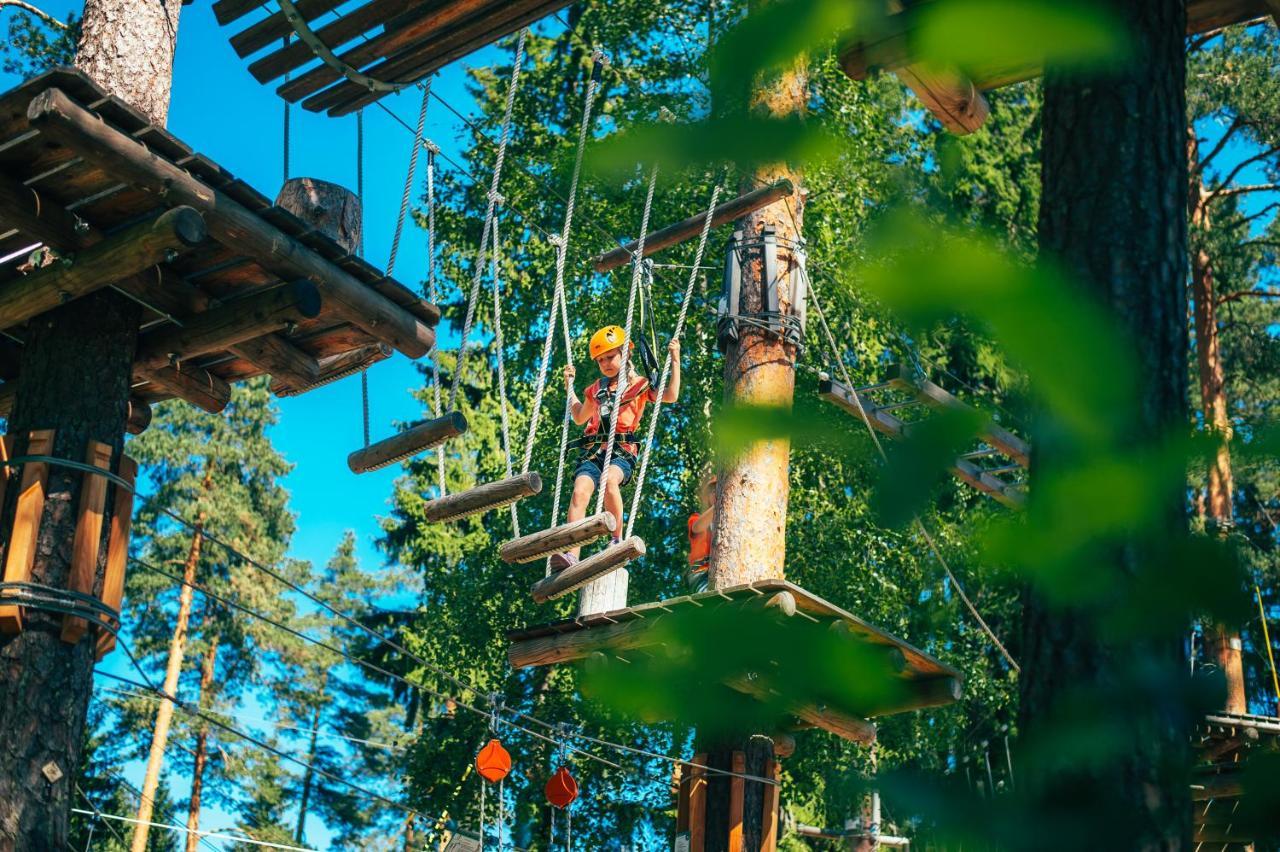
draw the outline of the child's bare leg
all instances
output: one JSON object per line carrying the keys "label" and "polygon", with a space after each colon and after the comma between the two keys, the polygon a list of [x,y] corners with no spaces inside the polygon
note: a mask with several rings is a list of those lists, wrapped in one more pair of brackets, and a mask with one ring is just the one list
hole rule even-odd
{"label": "child's bare leg", "polygon": [[[589,476],[582,475],[575,479],[567,514],[567,522],[572,522],[580,520],[585,517],[586,508],[595,489],[595,481]],[[575,557],[580,554],[581,547],[576,547],[569,550]]]}
{"label": "child's bare leg", "polygon": [[616,522],[614,537],[621,538],[624,530],[623,523],[623,500],[621,492],[621,485],[624,475],[620,468],[611,464],[608,471],[603,504],[606,511],[613,515]]}

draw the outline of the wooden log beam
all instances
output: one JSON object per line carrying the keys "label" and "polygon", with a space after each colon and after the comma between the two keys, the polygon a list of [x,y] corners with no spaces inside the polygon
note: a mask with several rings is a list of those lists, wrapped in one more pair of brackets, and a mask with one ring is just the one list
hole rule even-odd
{"label": "wooden log beam", "polygon": [[322,300],[318,289],[309,281],[299,279],[243,298],[230,301],[195,316],[181,326],[169,326],[144,335],[139,341],[136,368],[154,369],[170,364],[176,364],[247,341],[290,328],[303,321],[317,317],[320,313]]}
{"label": "wooden log beam", "polygon": [[616,527],[616,519],[609,512],[602,512],[586,518],[529,534],[503,543],[499,550],[499,557],[507,563],[526,563],[591,542],[613,532]]}
{"label": "wooden log beam", "polygon": [[558,572],[543,578],[534,584],[530,591],[536,603],[546,603],[578,589],[590,582],[603,576],[644,555],[646,548],[642,539],[633,536],[625,540],[610,546]]}
{"label": "wooden log beam", "polygon": [[4,211],[4,222],[17,228],[30,238],[60,250],[73,251],[87,247],[98,240],[93,238],[86,223],[50,199],[44,198],[36,189],[28,187],[6,175],[0,174],[0,210]]}
{"label": "wooden log beam", "polygon": [[442,416],[421,422],[390,437],[350,453],[348,457],[349,470],[357,474],[377,470],[440,445],[450,438],[463,434],[468,428],[467,420],[460,412],[454,411]]}
{"label": "wooden log beam", "polygon": [[1256,839],[1253,835],[1229,828],[1211,827],[1196,827],[1193,836],[1193,842],[1197,844],[1222,845],[1252,845]]}
{"label": "wooden log beam", "polygon": [[295,396],[318,387],[334,382],[366,369],[373,364],[390,357],[392,350],[388,345],[379,343],[319,359],[315,378],[308,382],[297,381],[274,375],[270,388],[272,393],[281,397]]}
{"label": "wooden log beam", "polygon": [[[101,544],[108,480],[101,475],[87,472],[82,473],[83,480],[80,495],[73,545],[70,576],[68,580],[68,590],[87,595],[93,595]],[[88,632],[89,622],[77,616],[63,615],[61,639],[66,644],[76,644]],[[113,452],[111,445],[90,440],[85,463],[104,471],[109,471]]]}
{"label": "wooden log beam", "polygon": [[[876,726],[872,722],[827,707],[809,703],[802,703],[787,707],[788,711],[804,722],[827,731],[847,740],[868,745],[876,741]],[[738,692],[769,702],[778,702],[779,696],[772,694],[762,682],[744,676],[727,680],[726,685]]]}
{"label": "wooden log beam", "polygon": [[94,115],[57,88],[50,88],[33,98],[28,109],[28,121],[44,134],[90,162],[170,203],[190,205],[204,216],[211,237],[250,256],[266,268],[285,278],[307,278],[319,288],[325,300],[326,313],[346,320],[412,358],[423,357],[435,343],[434,330],[391,301],[222,193],[209,187],[185,171],[151,152]]}
{"label": "wooden log beam", "polygon": [[924,64],[913,64],[897,69],[895,73],[916,95],[921,102],[940,122],[949,131],[957,135],[965,135],[975,132],[985,123],[990,111],[988,101],[972,80],[957,70]]}
{"label": "wooden log beam", "polygon": [[[116,485],[114,494],[112,518],[108,539],[108,550],[101,597],[102,602],[118,612],[122,603],[129,543],[134,495],[132,489],[135,482],[138,468],[136,461],[126,455],[121,457],[118,474],[130,487],[126,488]],[[100,660],[116,646],[116,638],[108,631],[100,630],[96,647],[96,658]]]}
{"label": "wooden log beam", "polygon": [[231,390],[226,381],[204,369],[190,366],[180,369],[170,366],[135,371],[135,379],[141,379],[171,396],[179,397],[209,413],[220,413],[229,402]]}
{"label": "wooden log beam", "polygon": [[60,305],[108,286],[119,280],[171,259],[173,253],[198,245],[208,234],[199,213],[189,207],[181,206],[165,212],[153,220],[133,226],[81,252],[72,259],[63,260],[0,286],[0,328],[11,328]]}
{"label": "wooden log beam", "polygon": [[603,649],[620,652],[653,647],[663,641],[660,632],[651,629],[662,622],[665,616],[623,621],[615,624],[594,625],[589,628],[519,640],[512,643],[508,650],[508,660],[514,668],[560,664],[587,658],[592,654]]}
{"label": "wooden log beam", "polygon": [[[758,188],[717,206],[712,213],[712,227],[718,226],[737,219],[792,195],[796,189],[790,180],[782,179],[764,187]],[[644,257],[649,256],[699,235],[705,220],[705,213],[700,213],[672,225],[662,228],[647,235],[644,247]],[[592,262],[596,272],[606,272],[630,263],[638,247],[638,239],[596,256]]]}
{"label": "wooden log beam", "polygon": [[503,507],[525,497],[539,493],[542,486],[541,477],[536,473],[530,472],[494,482],[480,485],[464,491],[437,498],[427,502],[423,509],[426,520],[436,522],[448,521]]}
{"label": "wooden log beam", "polygon": [[319,379],[320,367],[317,360],[288,342],[277,334],[268,334],[257,338],[243,341],[227,348],[233,354],[253,364],[275,379],[303,386],[313,385]]}
{"label": "wooden log beam", "polygon": [[[945,408],[968,411],[973,409],[942,387],[927,379],[920,379],[914,376],[909,368],[902,365],[895,365],[890,368],[886,381],[895,387],[912,394],[923,403],[935,408]],[[989,421],[983,428],[981,436],[989,444],[999,450],[1023,468],[1029,468],[1031,450],[1029,444],[993,421]]]}
{"label": "wooden log beam", "polygon": [[873,707],[865,714],[869,717],[904,712],[951,704],[959,700],[963,693],[961,682],[956,677],[943,677],[899,681],[907,694],[880,707]]}

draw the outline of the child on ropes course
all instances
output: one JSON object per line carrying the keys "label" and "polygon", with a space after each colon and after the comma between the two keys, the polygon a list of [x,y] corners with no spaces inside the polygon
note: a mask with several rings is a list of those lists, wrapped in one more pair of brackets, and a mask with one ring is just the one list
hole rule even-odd
{"label": "child on ropes course", "polygon": [[714,531],[717,477],[713,469],[709,468],[702,475],[699,489],[700,511],[692,513],[688,521],[689,553],[688,561],[689,565],[685,578],[690,590],[695,593],[706,591],[709,577],[708,572]]}
{"label": "child on ropes course", "polygon": [[[637,461],[638,437],[635,431],[639,428],[646,405],[657,400],[657,392],[643,376],[637,376],[630,364],[630,347],[622,327],[611,325],[597,330],[590,339],[589,351],[602,376],[584,391],[585,399],[579,401],[574,387],[575,371],[571,364],[565,369],[571,416],[578,425],[586,424],[583,437],[576,444],[582,452],[575,472],[573,490],[567,514],[568,523],[585,517],[587,505],[597,487],[605,488],[603,506],[616,520],[614,544],[619,541],[623,530],[623,505],[621,487],[629,481]],[[664,404],[674,403],[678,399],[681,381],[679,340],[673,339],[668,346],[672,361],[672,371],[662,399]],[[561,570],[578,561],[580,547],[551,556],[551,567]],[[607,474],[602,470],[615,406],[618,410],[617,432]],[[619,393],[618,383],[625,363],[629,386]]]}

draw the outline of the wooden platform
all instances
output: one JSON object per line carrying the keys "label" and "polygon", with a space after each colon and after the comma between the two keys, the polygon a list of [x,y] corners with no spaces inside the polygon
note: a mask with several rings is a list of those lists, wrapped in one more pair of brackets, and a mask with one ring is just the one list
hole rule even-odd
{"label": "wooden platform", "polygon": [[[158,262],[129,277],[91,282],[95,287],[110,285],[144,305],[134,392],[143,402],[181,396],[214,411],[229,392],[227,384],[263,374],[273,375],[276,390],[295,392],[325,378],[327,367],[352,352],[390,345],[416,358],[427,353],[440,312],[409,289],[280,208],[259,192],[104,91],[78,71],[59,69],[40,76],[0,96],[0,259],[0,297],[28,286],[42,270],[25,275],[19,269],[37,245],[51,246],[60,257],[51,268],[77,269],[76,256],[90,257],[149,222],[161,222],[171,208],[190,207],[207,232],[207,238],[166,251]],[[12,403],[27,309],[20,305],[0,308],[0,414]]]}
{"label": "wooden platform", "polygon": [[[818,390],[822,398],[857,416],[878,432],[894,440],[905,439],[909,434],[913,424],[897,413],[908,409],[925,410],[931,408],[969,408],[966,404],[932,381],[914,376],[905,368],[895,366],[890,368],[884,381],[875,385],[854,389],[832,379],[821,379]],[[1026,502],[1025,475],[1030,462],[1031,447],[1018,436],[994,422],[988,422],[980,436],[983,443],[973,451],[959,456],[950,467],[951,472],[963,482],[1011,508],[1022,509]]]}
{"label": "wooden platform", "polygon": [[[873,626],[837,606],[785,580],[767,580],[719,591],[706,592],[507,632],[510,663],[517,668],[572,662],[597,654],[659,653],[666,632],[656,629],[674,619],[697,617],[700,613],[721,611],[727,607],[763,606],[784,593],[794,601],[794,615],[786,615],[787,606],[777,608],[788,625],[798,620],[826,627],[838,636],[848,658],[831,663],[834,670],[856,666],[867,659],[868,651],[883,659],[903,686],[892,704],[870,707],[799,705],[790,709],[802,725],[820,727],[848,739],[866,742],[874,740],[874,727],[865,718],[951,703],[960,697],[962,678],[959,672],[895,636]],[[745,672],[742,677],[725,682],[730,688],[748,694],[767,689],[767,679],[758,681]],[[778,660],[760,660],[754,671],[767,673]]]}
{"label": "wooden platform", "polygon": [[[988,111],[983,92],[1035,78],[1044,72],[1039,65],[1013,66],[994,64],[983,67],[944,70],[923,67],[912,53],[911,43],[922,13],[926,14],[933,0],[886,0],[887,14],[867,27],[864,35],[844,46],[839,55],[842,67],[853,80],[862,80],[878,69],[893,71],[948,130],[958,134],[973,132],[984,123]],[[1234,24],[1271,16],[1280,24],[1280,4],[1274,0],[1188,0],[1188,35],[1200,34]]]}
{"label": "wooden platform", "polygon": [[[239,56],[250,59],[249,70],[258,81],[266,84],[289,73],[291,77],[276,89],[288,102],[302,101],[303,108],[342,116],[369,105],[394,89],[417,82],[444,66],[571,4],[571,0],[371,0],[361,3],[345,3],[340,0],[291,0],[261,3],[256,0],[218,0],[212,5],[219,23],[240,28],[229,40]],[[319,44],[331,57],[326,63],[307,39]],[[292,5],[298,19],[291,23],[287,14]],[[287,47],[281,40],[290,35]]]}
{"label": "wooden platform", "polygon": [[1243,786],[1243,774],[1251,751],[1273,751],[1280,746],[1280,718],[1224,713],[1208,714],[1196,727],[1193,744],[1201,764],[1194,769],[1192,785],[1194,841],[1208,849],[1243,848],[1254,840],[1238,823],[1236,817],[1243,797],[1249,795]]}

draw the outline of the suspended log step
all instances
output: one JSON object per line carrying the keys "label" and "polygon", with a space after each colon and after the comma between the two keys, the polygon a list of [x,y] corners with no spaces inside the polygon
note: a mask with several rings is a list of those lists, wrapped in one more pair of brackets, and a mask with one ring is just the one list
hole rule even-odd
{"label": "suspended log step", "polygon": [[558,572],[543,578],[533,585],[531,592],[535,602],[542,603],[553,600],[578,589],[590,582],[606,575],[646,553],[644,541],[635,535],[623,541],[606,548]]}
{"label": "suspended log step", "polygon": [[[782,179],[770,185],[753,190],[719,205],[713,211],[711,225],[715,227],[740,218],[794,194],[795,186],[790,180]],[[705,219],[705,211],[646,235],[643,255],[646,257],[700,235]],[[630,263],[639,246],[637,239],[602,254],[593,259],[593,267],[598,272],[606,272]]]}
{"label": "suspended log step", "polygon": [[467,420],[460,412],[454,411],[440,417],[421,422],[390,437],[350,453],[348,457],[348,465],[351,471],[358,474],[378,470],[438,446],[451,438],[463,434],[468,428]]}
{"label": "suspended log step", "polygon": [[283,376],[274,375],[270,387],[272,393],[281,397],[289,397],[299,395],[358,373],[390,357],[392,353],[391,347],[381,343],[363,347],[320,359],[314,376],[308,381],[295,382]]}
{"label": "suspended log step", "polygon": [[[851,388],[833,379],[824,379],[819,382],[819,396],[861,419],[874,430],[894,440],[903,440],[909,435],[912,424],[905,422],[890,411],[891,405],[879,405],[868,392],[890,386],[889,383],[863,388]],[[1000,478],[973,461],[971,457],[960,456],[955,459],[949,468],[950,472],[963,482],[1008,507],[1021,510],[1026,506],[1026,492],[1017,484]]]}
{"label": "suspended log step", "polygon": [[480,485],[464,491],[430,500],[424,507],[424,515],[428,521],[445,522],[485,512],[506,506],[523,498],[537,494],[541,491],[542,483],[539,474],[530,472],[505,479]]}
{"label": "suspended log step", "polygon": [[616,519],[611,513],[603,512],[589,517],[526,535],[504,543],[500,546],[499,555],[502,560],[509,563],[527,563],[560,552],[589,543],[612,533],[616,527]]}

